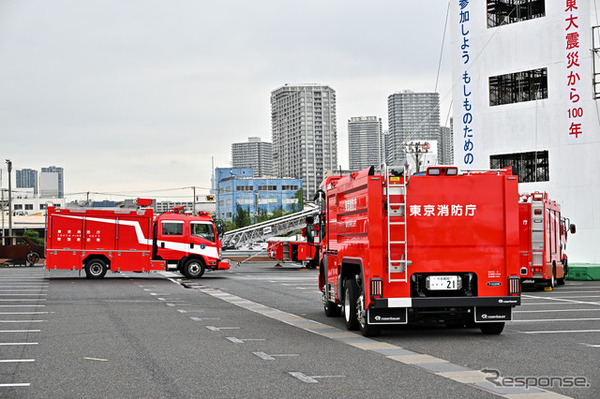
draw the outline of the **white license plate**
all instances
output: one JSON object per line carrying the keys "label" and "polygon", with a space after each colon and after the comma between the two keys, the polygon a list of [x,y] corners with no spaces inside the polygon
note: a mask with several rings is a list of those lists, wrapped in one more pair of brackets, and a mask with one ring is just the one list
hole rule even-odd
{"label": "white license plate", "polygon": [[447,276],[428,276],[426,279],[426,288],[429,290],[458,290],[462,288],[462,280],[459,276],[455,275],[451,275]]}

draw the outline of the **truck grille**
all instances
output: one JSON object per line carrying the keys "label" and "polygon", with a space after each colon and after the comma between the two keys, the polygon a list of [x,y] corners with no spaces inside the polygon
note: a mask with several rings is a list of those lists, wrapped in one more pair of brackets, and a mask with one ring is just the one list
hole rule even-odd
{"label": "truck grille", "polygon": [[[411,297],[452,297],[477,296],[477,277],[475,273],[469,272],[462,272],[458,273],[441,273],[413,274],[411,277]],[[435,275],[457,275],[461,277],[462,281],[462,287],[457,290],[428,290],[426,286],[426,277]]]}

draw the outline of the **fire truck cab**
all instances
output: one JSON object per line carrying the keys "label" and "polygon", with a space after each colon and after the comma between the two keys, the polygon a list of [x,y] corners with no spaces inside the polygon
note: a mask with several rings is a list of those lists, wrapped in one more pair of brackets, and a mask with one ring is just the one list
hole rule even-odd
{"label": "fire truck cab", "polygon": [[432,167],[423,175],[408,176],[406,168],[389,168],[384,165],[378,174],[373,167],[345,176],[329,176],[322,184],[318,196],[322,211],[319,217],[320,247],[320,264],[319,287],[322,293],[325,315],[332,317],[343,313],[347,329],[359,329],[364,336],[375,335],[383,328],[407,324],[440,322],[446,325],[479,327],[484,334],[500,334],[506,321],[512,320],[512,308],[520,303],[518,201],[517,177],[509,169],[459,173],[456,167]]}

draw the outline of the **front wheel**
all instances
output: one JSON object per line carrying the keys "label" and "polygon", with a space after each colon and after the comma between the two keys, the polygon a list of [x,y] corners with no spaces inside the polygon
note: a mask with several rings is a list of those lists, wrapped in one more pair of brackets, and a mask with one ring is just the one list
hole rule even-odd
{"label": "front wheel", "polygon": [[101,259],[92,259],[86,263],[85,268],[86,277],[92,279],[98,279],[104,277],[108,269],[106,262]]}
{"label": "front wheel", "polygon": [[358,286],[355,279],[347,279],[344,285],[344,315],[346,328],[349,330],[355,330],[359,328],[358,311]]}
{"label": "front wheel", "polygon": [[191,279],[194,278],[200,278],[204,274],[205,268],[204,264],[201,260],[193,259],[189,259],[184,265],[182,270],[182,274],[186,277]]}

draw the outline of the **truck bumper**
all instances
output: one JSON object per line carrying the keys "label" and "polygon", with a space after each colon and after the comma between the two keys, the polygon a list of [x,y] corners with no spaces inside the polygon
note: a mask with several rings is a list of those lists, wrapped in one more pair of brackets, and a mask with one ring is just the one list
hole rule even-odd
{"label": "truck bumper", "polygon": [[459,320],[466,320],[478,323],[506,321],[512,320],[512,308],[520,303],[520,296],[509,296],[505,297],[448,297],[406,298],[393,298],[375,299],[375,303],[367,309],[367,324],[380,325],[408,324],[414,322],[428,320],[443,320],[447,322]]}
{"label": "truck bumper", "polygon": [[230,269],[230,265],[229,260],[219,260],[217,263],[217,270],[228,270]]}

